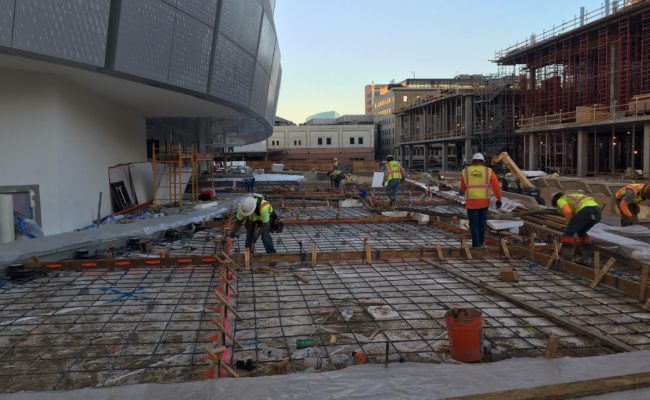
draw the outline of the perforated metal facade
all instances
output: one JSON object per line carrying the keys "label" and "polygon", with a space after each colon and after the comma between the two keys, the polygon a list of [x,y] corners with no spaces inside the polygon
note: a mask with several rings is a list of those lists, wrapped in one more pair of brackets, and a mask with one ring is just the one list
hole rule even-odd
{"label": "perforated metal facade", "polygon": [[222,132],[224,125],[244,127],[255,130],[269,136],[272,131],[281,71],[277,41],[273,19],[273,4],[268,0],[47,0],[0,0],[0,53],[4,52],[42,59],[52,62],[60,61],[73,66],[118,76],[124,79],[147,83],[173,90],[177,88],[188,94],[195,93],[202,98],[231,107],[242,115],[237,121],[225,122],[214,116],[205,116],[214,120],[210,126],[218,126]]}

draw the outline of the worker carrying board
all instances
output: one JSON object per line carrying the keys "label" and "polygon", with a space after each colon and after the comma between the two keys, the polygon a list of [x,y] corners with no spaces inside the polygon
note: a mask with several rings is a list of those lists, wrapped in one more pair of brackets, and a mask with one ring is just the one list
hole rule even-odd
{"label": "worker carrying board", "polygon": [[394,160],[393,155],[388,155],[386,159],[386,165],[384,171],[384,175],[382,183],[382,186],[386,186],[386,193],[390,200],[390,206],[395,207],[397,203],[397,196],[400,183],[406,179],[406,170],[402,167],[400,162]]}
{"label": "worker carrying board", "polygon": [[642,184],[628,184],[617,191],[615,195],[617,203],[621,216],[621,226],[627,226],[639,224],[638,215],[640,211],[640,203],[646,200],[650,199],[650,185]]}
{"label": "worker carrying board", "polygon": [[281,228],[278,230],[278,224],[281,224],[276,216],[270,203],[260,195],[255,194],[245,198],[239,205],[235,217],[236,221],[234,229],[231,233],[231,237],[235,237],[241,226],[245,222],[246,232],[245,247],[252,250],[255,242],[261,237],[266,253],[276,253],[271,235],[271,231],[276,231],[281,232]]}
{"label": "worker carrying board", "polygon": [[588,235],[588,231],[601,220],[601,208],[594,198],[581,193],[564,193],[560,192],[555,194],[552,198],[552,204],[557,210],[559,214],[564,216],[566,220],[567,226],[563,233],[561,240],[562,246],[560,256],[565,259],[570,260],[574,259],[575,247],[574,235],[576,235],[582,251],[582,259],[576,259],[576,261],[581,261],[586,264],[593,264],[593,245],[591,237]]}
{"label": "worker carrying board", "polygon": [[496,209],[501,208],[502,203],[501,190],[498,179],[493,170],[485,165],[485,159],[482,153],[475,153],[472,158],[472,164],[463,170],[461,177],[460,193],[465,196],[470,229],[472,240],[472,247],[479,248],[484,246],[485,237],[485,233],[487,226],[487,218],[490,201],[490,190],[496,198]]}

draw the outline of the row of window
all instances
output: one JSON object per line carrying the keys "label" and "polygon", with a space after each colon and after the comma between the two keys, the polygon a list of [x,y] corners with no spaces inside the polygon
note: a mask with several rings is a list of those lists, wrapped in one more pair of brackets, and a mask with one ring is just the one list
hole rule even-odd
{"label": "row of window", "polygon": [[[362,137],[350,137],[349,139],[349,143],[353,145],[355,144],[355,143],[360,145],[364,143],[364,138]],[[332,138],[328,137],[326,138],[319,137],[317,140],[318,145],[323,145],[324,140],[322,139],[325,139],[325,144],[327,145],[331,145],[332,143]],[[280,141],[278,140],[271,140],[271,146],[280,146]],[[293,143],[294,146],[300,146],[302,145],[302,141],[300,140],[294,140]]]}

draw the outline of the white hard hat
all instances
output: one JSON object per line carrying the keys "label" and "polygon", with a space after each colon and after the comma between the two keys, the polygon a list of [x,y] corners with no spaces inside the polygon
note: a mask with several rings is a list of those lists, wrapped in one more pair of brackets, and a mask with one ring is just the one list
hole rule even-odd
{"label": "white hard hat", "polygon": [[334,161],[338,161],[338,158],[336,157],[334,157]]}
{"label": "white hard hat", "polygon": [[477,161],[475,160],[481,161],[485,161],[485,159],[482,153],[475,153],[472,158],[472,161]]}
{"label": "white hard hat", "polygon": [[257,206],[257,202],[255,198],[251,197],[246,197],[240,204],[240,209],[241,213],[245,216],[250,216],[255,210]]}
{"label": "white hard hat", "polygon": [[394,158],[393,155],[387,155],[386,159],[393,159]]}

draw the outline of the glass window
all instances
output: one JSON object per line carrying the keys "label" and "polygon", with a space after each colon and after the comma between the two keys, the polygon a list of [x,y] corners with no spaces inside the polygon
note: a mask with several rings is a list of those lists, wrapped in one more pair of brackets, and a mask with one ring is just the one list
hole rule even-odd
{"label": "glass window", "polygon": [[363,137],[358,137],[358,144],[363,144]]}
{"label": "glass window", "polygon": [[322,145],[323,143],[323,138],[318,138],[318,145]]}
{"label": "glass window", "polygon": [[354,144],[354,138],[352,137],[350,137],[349,142],[350,140],[350,144]]}
{"label": "glass window", "polygon": [[331,145],[332,144],[331,140],[332,139],[328,137],[327,139],[326,137],[326,143],[327,145]]}

